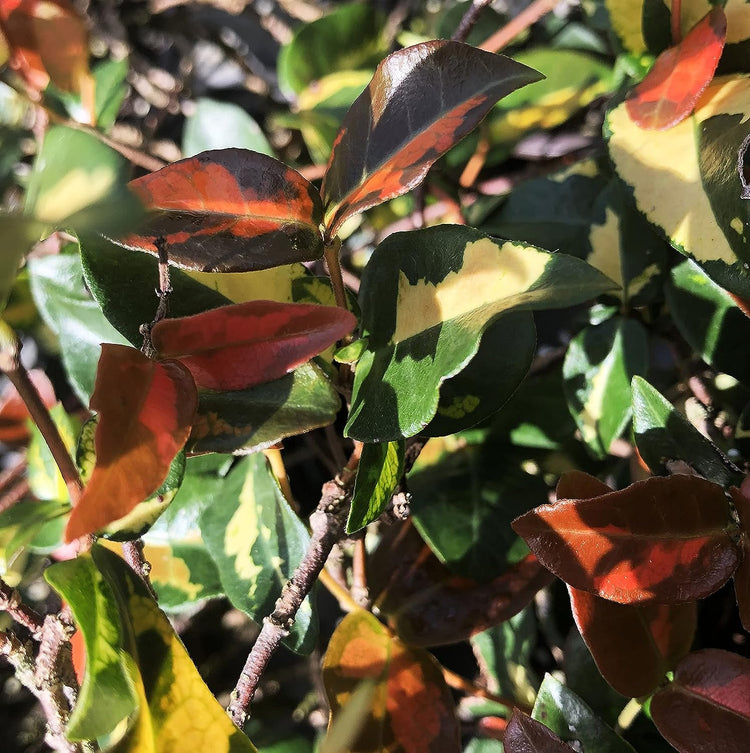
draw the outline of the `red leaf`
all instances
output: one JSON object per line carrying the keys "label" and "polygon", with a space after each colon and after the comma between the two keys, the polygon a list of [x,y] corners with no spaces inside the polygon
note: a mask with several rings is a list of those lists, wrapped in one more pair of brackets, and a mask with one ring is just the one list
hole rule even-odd
{"label": "red leaf", "polygon": [[741,620],[745,630],[750,631],[750,477],[746,477],[740,488],[734,487],[729,489],[736,508],[743,534],[742,543],[743,554],[741,563],[734,575],[734,586]]}
{"label": "red leaf", "polygon": [[531,718],[517,709],[514,709],[503,739],[505,753],[570,753],[574,750],[542,723]]}
{"label": "red leaf", "polygon": [[513,521],[513,529],[523,537],[542,564],[570,585],[620,603],[650,602],[677,603],[696,600],[716,591],[732,574],[739,563],[740,550],[733,537],[737,534],[722,487],[697,477],[676,475],[665,478],[650,478],[623,489],[585,500],[563,500],[537,508]]}
{"label": "red leaf", "polygon": [[653,696],[650,708],[653,720],[662,735],[681,753],[746,753],[750,737],[750,660],[731,653],[715,649],[707,649],[690,654],[678,665],[673,682]]}
{"label": "red leaf", "polygon": [[197,405],[197,392],[191,376],[185,367],[175,362],[157,362],[149,359],[139,351],[126,346],[104,344],[98,368],[95,389],[91,399],[91,409],[100,413],[95,436],[96,462],[92,475],[69,519],[66,531],[66,542],[94,532],[125,515],[139,503],[153,494],[165,480],[171,463],[187,440]]}
{"label": "red leaf", "polygon": [[[9,382],[0,397],[0,441],[9,444],[20,444],[26,442],[30,437],[27,421],[30,417],[29,411],[14,386]],[[50,408],[57,404],[53,386],[43,370],[34,369],[29,372],[29,377],[39,393],[46,407]]]}
{"label": "red leaf", "polygon": [[541,74],[507,58],[455,42],[441,40],[422,43],[390,54],[378,67],[368,87],[354,103],[345,117],[335,141],[321,191],[325,201],[327,235],[332,238],[348,217],[411,190],[423,180],[431,165],[478,124],[497,101],[519,87],[540,80]]}
{"label": "red leaf", "polygon": [[750,300],[745,299],[727,291],[727,292],[741,311],[748,317],[750,318]]}
{"label": "red leaf", "polygon": [[700,96],[713,77],[724,47],[727,24],[723,9],[717,5],[700,21],[693,27],[680,44],[663,52],[645,78],[636,86],[626,103],[627,110],[632,120],[642,129],[661,130],[672,127],[689,116]]}
{"label": "red leaf", "polygon": [[195,270],[228,272],[257,270],[295,262],[319,258],[324,253],[321,234],[322,206],[317,189],[297,172],[271,157],[247,150],[234,148],[210,151],[176,162],[162,169],[131,182],[129,186],[144,204],[149,213],[144,230],[118,241],[121,245],[156,254],[156,239],[163,238],[166,243],[170,261],[179,266]]}
{"label": "red leaf", "polygon": [[161,320],[152,330],[152,342],[160,357],[178,359],[190,370],[198,387],[215,390],[239,390],[279,378],[324,350],[353,329],[357,319],[350,313],[341,308],[309,304],[295,304],[270,301],[252,301],[218,308],[188,317]]}

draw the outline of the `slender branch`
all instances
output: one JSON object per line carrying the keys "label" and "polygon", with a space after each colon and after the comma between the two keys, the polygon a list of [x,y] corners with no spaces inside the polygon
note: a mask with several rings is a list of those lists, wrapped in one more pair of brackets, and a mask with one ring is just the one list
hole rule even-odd
{"label": "slender branch", "polygon": [[682,0],[671,0],[671,33],[673,46],[680,43],[682,39],[681,20],[681,10]]}
{"label": "slender branch", "polygon": [[47,444],[64,480],[72,503],[76,504],[81,494],[83,487],[78,471],[57,427],[52,418],[37,389],[32,382],[26,369],[20,361],[21,344],[15,333],[8,328],[0,335],[0,368],[7,376],[20,395],[34,421]]}
{"label": "slender branch", "polygon": [[482,11],[486,7],[490,5],[493,0],[473,0],[470,7],[466,12],[452,36],[452,40],[458,42],[465,42],[469,34],[476,23]]}
{"label": "slender branch", "polygon": [[346,294],[342,275],[340,259],[341,240],[337,237],[326,244],[324,254],[330,277],[337,306],[348,310]]}
{"label": "slender branch", "polygon": [[365,545],[364,530],[355,541],[352,566],[352,584],[351,588],[353,599],[361,608],[368,609],[370,605],[369,590],[367,582],[366,559],[367,554]]}
{"label": "slender branch", "polygon": [[168,248],[166,240],[162,237],[157,237],[155,244],[158,255],[158,285],[156,292],[158,299],[157,309],[153,319],[150,323],[141,325],[139,331],[143,337],[142,351],[147,357],[152,358],[156,355],[151,338],[151,329],[168,315],[168,304],[172,289],[170,279]]}
{"label": "slender branch", "polygon": [[516,707],[528,715],[530,715],[532,710],[531,707],[514,699],[492,693],[450,670],[443,667],[442,672],[447,685],[468,695],[478,696],[510,708]]}
{"label": "slender branch", "polygon": [[344,534],[344,525],[361,452],[361,444],[357,443],[347,465],[335,479],[324,484],[320,501],[316,510],[310,517],[311,539],[309,547],[290,580],[286,583],[271,615],[264,619],[262,629],[249,654],[232,696],[228,711],[237,726],[242,727],[247,719],[249,707],[262,675],[272,655],[283,638],[288,635],[300,606],[319,576],[334,545]]}
{"label": "slender branch", "polygon": [[502,49],[520,34],[549,12],[558,4],[560,0],[535,0],[530,5],[481,44],[479,48],[487,51],[496,52]]}
{"label": "slender branch", "polygon": [[151,570],[151,565],[146,559],[144,555],[144,545],[142,540],[139,538],[134,540],[122,542],[122,548],[124,559],[134,572],[143,582],[146,586],[154,600],[159,601],[149,577]]}
{"label": "slender branch", "polygon": [[23,602],[19,593],[0,577],[0,611],[7,611],[15,621],[27,628],[36,639],[41,634],[44,621],[44,617]]}

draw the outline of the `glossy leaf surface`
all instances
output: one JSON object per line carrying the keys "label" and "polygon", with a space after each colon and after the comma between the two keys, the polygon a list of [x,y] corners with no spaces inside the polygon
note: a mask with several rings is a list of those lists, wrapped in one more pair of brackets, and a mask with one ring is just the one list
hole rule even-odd
{"label": "glossy leaf surface", "polygon": [[23,259],[33,246],[44,235],[45,225],[33,219],[21,215],[4,214],[0,216],[0,230],[3,234],[5,251],[0,258],[0,313],[4,310],[19,272]]}
{"label": "glossy leaf surface", "polygon": [[515,707],[507,727],[503,739],[504,750],[508,753],[568,753],[574,749],[569,746],[557,737],[548,727],[523,713]]}
{"label": "glossy leaf surface", "polygon": [[97,374],[97,382],[91,401],[91,408],[100,415],[95,437],[96,465],[80,499],[73,511],[66,530],[66,539],[72,540],[88,533],[92,533],[127,514],[140,502],[150,497],[164,482],[172,462],[187,440],[197,405],[197,395],[193,381],[186,369],[175,362],[158,363],[148,359],[140,352],[126,346],[104,345]]}
{"label": "glossy leaf surface", "polygon": [[[205,507],[200,517],[200,528],[207,547],[218,568],[224,592],[234,605],[260,623],[264,617],[271,613],[283,587],[294,571],[309,545],[310,537],[303,523],[293,512],[284,498],[262,455],[254,454],[232,469],[225,481],[223,492],[215,504]],[[285,644],[299,653],[309,653],[315,645],[317,634],[317,617],[308,597],[299,611]]]}
{"label": "glossy leaf surface", "polygon": [[[69,492],[45,439],[34,422],[30,420],[31,436],[26,455],[27,465],[27,476],[31,492],[38,500],[56,500],[62,503],[70,503]],[[67,414],[62,404],[53,404],[49,409],[50,417],[57,428],[64,446],[70,454],[74,453],[81,424],[76,417]]]}
{"label": "glossy leaf surface", "polygon": [[221,391],[245,389],[283,376],[322,351],[352,330],[356,323],[354,316],[343,308],[301,304],[285,304],[272,301],[251,301],[211,310],[190,317],[163,319],[152,328],[152,341],[158,355],[163,358],[177,359],[189,369],[198,388]]}
{"label": "glossy leaf surface", "polygon": [[[571,305],[593,297],[614,286],[607,278],[577,259],[509,242],[497,242],[469,227],[445,225],[418,231],[393,234],[378,246],[365,271],[360,292],[363,334],[369,338],[368,348],[357,363],[351,411],[346,430],[350,436],[365,441],[385,441],[414,435],[430,421],[438,409],[440,383],[461,371],[478,351],[480,336],[494,318],[510,310],[556,308]],[[529,344],[520,342],[518,347],[526,349]]]}
{"label": "glossy leaf surface", "polygon": [[740,617],[746,631],[750,625],[750,541],[747,536],[750,529],[750,482],[747,477],[739,488],[734,487],[729,490],[738,515],[741,529],[745,534],[742,541],[743,553],[743,560],[734,575],[734,585]]}
{"label": "glossy leaf surface", "polygon": [[127,236],[121,243],[127,247],[157,254],[155,243],[158,237],[165,239],[171,263],[193,270],[235,272],[261,269],[321,257],[323,249],[319,228],[322,217],[322,206],[316,189],[298,173],[269,156],[241,149],[220,149],[206,152],[171,164],[160,170],[133,181],[129,185],[134,194],[140,198],[148,212],[146,225],[139,232]]}
{"label": "glossy leaf surface", "polygon": [[456,753],[460,751],[459,728],[451,695],[436,661],[423,649],[407,646],[394,636],[372,615],[361,610],[345,616],[331,638],[323,663],[323,678],[334,724],[342,708],[359,684],[367,678],[376,681],[371,709],[359,735],[348,750],[352,753],[376,753],[385,749],[397,753],[406,753],[417,750],[427,753]]}
{"label": "glossy leaf surface", "polygon": [[721,487],[700,477],[677,475],[664,478],[654,477],[625,488],[588,499],[567,499],[539,507],[514,521],[513,526],[544,565],[570,585],[620,603],[660,602],[679,603],[703,598],[723,585],[739,564],[739,552],[727,503]]}
{"label": "glossy leaf surface", "polygon": [[665,460],[682,460],[706,477],[725,487],[742,482],[742,473],[717,447],[706,438],[656,390],[642,378],[635,377],[632,386],[635,440],[640,454],[654,472],[660,473],[666,471]]}
{"label": "glossy leaf surface", "polygon": [[706,649],[689,655],[677,666],[674,681],[655,695],[651,703],[651,713],[660,732],[681,753],[708,753],[719,749],[728,753],[740,753],[746,749],[750,725],[750,660],[739,655],[715,649]]}
{"label": "glossy leaf surface", "polygon": [[405,443],[401,441],[364,445],[359,463],[351,505],[345,532],[352,533],[361,529],[377,519],[386,508],[404,470],[404,455]]}
{"label": "glossy leaf surface", "polygon": [[420,183],[435,160],[465,136],[479,123],[496,101],[520,86],[540,80],[540,74],[505,57],[492,54],[456,42],[434,41],[416,45],[393,53],[380,64],[369,86],[350,108],[337,137],[322,187],[325,209],[326,232],[329,238],[335,236],[346,218],[408,191]]}
{"label": "glossy leaf surface", "polygon": [[699,97],[713,77],[724,47],[727,29],[727,20],[721,5],[712,9],[684,38],[679,44],[663,52],[657,59],[649,73],[635,88],[629,97],[626,104],[631,120],[642,128],[656,130],[668,129],[687,117],[693,109]]}

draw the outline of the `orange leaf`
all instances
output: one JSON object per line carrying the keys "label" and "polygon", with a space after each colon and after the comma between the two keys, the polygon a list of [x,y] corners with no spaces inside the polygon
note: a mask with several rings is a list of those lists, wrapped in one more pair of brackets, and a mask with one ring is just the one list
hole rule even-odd
{"label": "orange leaf", "polygon": [[129,186],[149,211],[143,230],[118,241],[123,246],[157,254],[156,241],[161,237],[166,242],[170,261],[179,266],[195,270],[229,272],[258,270],[299,261],[312,260],[323,255],[323,243],[319,227],[322,220],[322,203],[317,189],[297,172],[271,157],[243,149],[233,148],[209,151],[179,161],[131,182]]}
{"label": "orange leaf", "polygon": [[[8,383],[0,398],[0,441],[10,444],[18,444],[26,442],[31,437],[26,423],[30,416],[27,407],[13,385]],[[39,393],[46,407],[50,408],[57,404],[53,386],[44,372],[38,369],[29,371],[29,377]]]}
{"label": "orange leaf", "polygon": [[95,389],[91,399],[91,409],[101,414],[95,436],[96,462],[92,475],[69,519],[66,531],[66,542],[94,532],[125,515],[159,488],[167,476],[170,465],[187,440],[197,406],[197,391],[188,370],[177,362],[157,362],[149,359],[139,351],[127,346],[104,344],[98,368]]}
{"label": "orange leaf", "polygon": [[350,313],[341,308],[309,304],[295,304],[270,301],[252,301],[213,309],[193,316],[161,320],[152,329],[152,342],[160,357],[179,359],[190,371],[198,387],[215,390],[240,390],[281,377],[324,350],[353,329],[357,319]]}
{"label": "orange leaf", "polygon": [[700,21],[693,27],[680,44],[663,52],[645,78],[635,88],[626,102],[626,108],[632,120],[643,129],[662,130],[672,127],[683,120],[691,113],[699,97],[713,77],[724,47],[726,36],[727,21],[722,7],[717,5]]}

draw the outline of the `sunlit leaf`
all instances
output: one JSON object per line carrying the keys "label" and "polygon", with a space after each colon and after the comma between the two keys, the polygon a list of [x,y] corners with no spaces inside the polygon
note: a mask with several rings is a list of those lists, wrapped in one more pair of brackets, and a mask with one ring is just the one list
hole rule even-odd
{"label": "sunlit leaf", "polygon": [[574,750],[557,737],[548,727],[514,708],[503,739],[504,750],[508,753],[568,753]]}
{"label": "sunlit leaf", "polygon": [[435,160],[460,140],[478,124],[497,100],[519,87],[540,79],[540,74],[504,57],[484,52],[470,46],[448,41],[431,41],[401,50],[392,54],[381,63],[368,87],[352,106],[337,137],[322,187],[327,236],[334,236],[346,218],[408,191],[420,183]]}
{"label": "sunlit leaf", "polygon": [[357,611],[346,616],[338,626],[330,640],[323,664],[323,678],[334,724],[341,710],[363,679],[375,680],[375,689],[371,708],[360,733],[349,749],[350,753],[378,753],[385,749],[397,753],[407,753],[417,749],[426,753],[457,753],[461,750],[458,720],[455,715],[453,700],[437,663],[431,655],[422,649],[405,645],[371,614],[364,611]]}
{"label": "sunlit leaf", "polygon": [[632,121],[642,128],[653,130],[667,129],[677,124],[689,115],[701,94],[713,77],[724,47],[727,29],[727,19],[721,6],[716,6],[690,31],[680,43],[661,54],[648,74],[635,88],[625,103]]}
{"label": "sunlit leaf", "polygon": [[235,272],[260,269],[321,257],[323,248],[319,227],[322,217],[322,206],[317,190],[297,172],[269,156],[243,149],[222,149],[205,152],[179,161],[130,183],[130,188],[142,201],[148,212],[146,224],[138,233],[130,234],[121,241],[123,246],[157,254],[156,242],[160,237],[165,242],[171,263],[193,270]]}
{"label": "sunlit leaf", "polygon": [[694,476],[675,475],[666,478],[654,477],[622,489],[587,499],[565,499],[539,507],[514,521],[513,527],[545,566],[570,585],[620,603],[658,602],[663,603],[681,603],[705,597],[723,585],[739,564],[740,553],[736,540],[736,532],[722,488],[716,484]]}
{"label": "sunlit leaf", "polygon": [[510,242],[498,242],[471,228],[446,225],[418,231],[393,234],[378,246],[365,271],[360,292],[363,334],[369,338],[367,349],[357,364],[350,417],[345,432],[362,441],[385,441],[414,435],[430,421],[438,409],[441,382],[461,371],[477,352],[481,335],[496,316],[511,310],[530,310],[562,307],[585,301],[614,286],[613,282],[577,259]]}
{"label": "sunlit leaf", "polygon": [[[27,464],[27,475],[31,492],[38,500],[57,500],[63,502],[69,502],[69,492],[45,439],[37,426],[33,424],[31,430],[31,438],[26,456]],[[67,414],[62,404],[52,405],[49,411],[52,420],[57,428],[64,445],[69,453],[73,453],[75,449],[80,423],[78,419]]]}
{"label": "sunlit leaf", "polygon": [[36,220],[20,215],[1,214],[0,219],[0,230],[3,236],[3,252],[0,256],[0,313],[5,308],[10,294],[17,277],[23,258],[43,235],[45,226]]}
{"label": "sunlit leaf", "polygon": [[127,58],[119,60],[106,60],[95,66],[92,72],[95,83],[95,100],[96,122],[98,127],[105,130],[109,129],[115,122],[121,106],[127,94],[128,89],[126,79],[129,67]]}
{"label": "sunlit leaf", "polygon": [[97,382],[91,401],[91,408],[100,415],[95,437],[96,465],[81,498],[73,510],[66,531],[66,539],[71,540],[95,531],[127,514],[140,502],[150,497],[164,482],[173,459],[182,448],[189,434],[197,404],[195,385],[186,369],[176,362],[158,363],[147,358],[140,352],[125,346],[104,344],[97,374]]}
{"label": "sunlit leaf", "polygon": [[688,655],[677,667],[673,682],[655,694],[651,704],[651,713],[660,733],[681,753],[711,753],[719,749],[728,753],[740,753],[746,749],[750,725],[750,661],[745,657],[716,649],[706,649]]}
{"label": "sunlit leaf", "polygon": [[178,360],[191,371],[198,388],[216,390],[240,390],[280,378],[325,349],[352,330],[356,323],[354,316],[343,308],[302,304],[287,304],[270,301],[251,301],[215,309],[188,317],[163,319],[153,327],[151,334],[153,344],[160,357]]}

